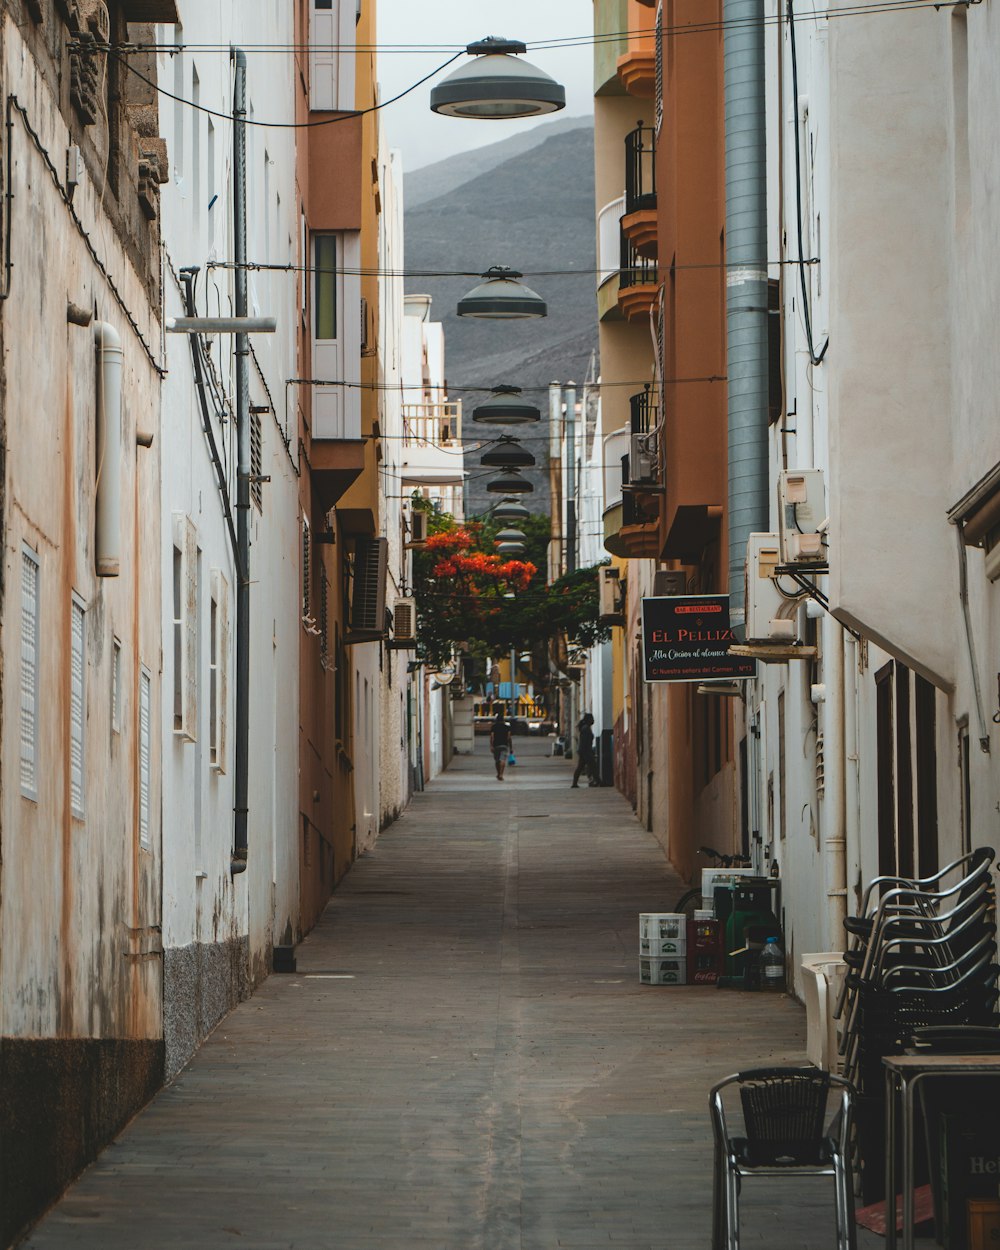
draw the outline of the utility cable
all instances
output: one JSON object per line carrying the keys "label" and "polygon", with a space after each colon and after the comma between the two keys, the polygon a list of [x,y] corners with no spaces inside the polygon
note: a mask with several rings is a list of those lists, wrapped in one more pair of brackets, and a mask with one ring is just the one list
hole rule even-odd
{"label": "utility cable", "polygon": [[788,0],[786,8],[791,60],[794,125],[794,147],[795,185],[799,275],[808,352],[811,364],[815,366],[821,364],[830,344],[829,336],[818,355],[814,347],[811,311],[811,302],[804,261],[801,155],[801,144],[797,60],[793,0]]}

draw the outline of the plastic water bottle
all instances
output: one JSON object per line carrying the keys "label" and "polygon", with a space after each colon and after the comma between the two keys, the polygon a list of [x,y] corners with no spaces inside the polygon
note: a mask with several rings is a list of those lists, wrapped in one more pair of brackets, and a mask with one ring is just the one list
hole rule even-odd
{"label": "plastic water bottle", "polygon": [[785,979],[784,956],[779,944],[779,937],[774,936],[767,938],[759,957],[759,967],[761,979],[761,989],[775,991],[783,991],[785,987]]}

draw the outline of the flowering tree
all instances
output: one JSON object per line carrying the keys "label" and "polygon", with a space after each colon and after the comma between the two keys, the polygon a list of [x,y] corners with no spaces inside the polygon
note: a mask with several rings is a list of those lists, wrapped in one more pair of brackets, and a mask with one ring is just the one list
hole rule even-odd
{"label": "flowering tree", "polygon": [[418,637],[422,655],[432,663],[445,663],[457,646],[483,658],[505,653],[512,648],[534,650],[559,636],[586,647],[609,633],[599,624],[596,568],[580,570],[546,586],[531,560],[507,560],[482,548],[493,541],[493,526],[476,521],[461,525],[443,514],[431,516],[431,533],[426,546],[414,561],[415,588],[420,614]]}

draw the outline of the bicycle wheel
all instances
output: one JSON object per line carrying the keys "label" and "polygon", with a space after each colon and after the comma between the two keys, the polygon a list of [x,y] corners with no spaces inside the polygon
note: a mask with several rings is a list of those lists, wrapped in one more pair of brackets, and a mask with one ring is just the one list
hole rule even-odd
{"label": "bicycle wheel", "polygon": [[674,908],[674,913],[685,914],[689,919],[693,919],[695,910],[703,909],[702,893],[700,887],[695,887],[685,892],[678,900]]}

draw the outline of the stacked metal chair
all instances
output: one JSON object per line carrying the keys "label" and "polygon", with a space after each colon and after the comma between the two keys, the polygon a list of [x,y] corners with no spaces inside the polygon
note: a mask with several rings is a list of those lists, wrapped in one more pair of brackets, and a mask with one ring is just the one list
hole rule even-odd
{"label": "stacked metal chair", "polygon": [[[849,969],[835,1015],[843,1022],[840,1043],[844,1073],[858,1091],[858,1137],[863,1193],[867,1202],[881,1196],[881,1154],[884,1143],[884,1056],[901,1053],[911,1045],[915,1031],[934,1026],[985,1026],[997,1024],[998,975],[994,886],[991,869],[996,853],[990,848],[979,848],[926,879],[877,878],[867,887],[860,914],[844,921],[850,942],[844,957]],[[871,1158],[873,1167],[865,1168],[866,1157]]]}

